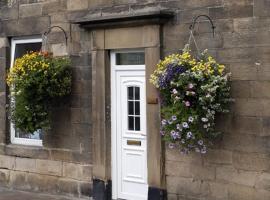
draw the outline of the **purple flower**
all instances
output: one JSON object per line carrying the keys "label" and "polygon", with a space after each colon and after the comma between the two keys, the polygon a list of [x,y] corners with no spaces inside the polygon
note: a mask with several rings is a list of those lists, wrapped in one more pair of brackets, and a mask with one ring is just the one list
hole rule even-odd
{"label": "purple flower", "polygon": [[176,63],[172,63],[168,65],[165,73],[160,76],[158,81],[158,85],[159,85],[161,89],[165,89],[166,87],[170,85],[170,83],[177,75],[182,73],[186,71],[186,69],[181,66],[174,64]]}
{"label": "purple flower", "polygon": [[190,106],[190,102],[189,101],[185,101],[185,106],[188,107]]}
{"label": "purple flower", "polygon": [[165,132],[164,131],[160,131],[160,133],[163,137],[165,134]]}
{"label": "purple flower", "polygon": [[171,150],[172,149],[176,146],[172,143],[169,143],[168,146]]}

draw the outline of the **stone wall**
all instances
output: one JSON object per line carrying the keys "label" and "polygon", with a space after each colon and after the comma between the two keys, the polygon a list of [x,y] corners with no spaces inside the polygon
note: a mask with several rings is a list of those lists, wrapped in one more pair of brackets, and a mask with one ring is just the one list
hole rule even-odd
{"label": "stone wall", "polygon": [[[77,2],[76,8],[73,5],[75,1],[57,0],[18,0],[11,6],[1,4],[0,11],[0,102],[0,155],[0,177],[0,185],[19,189],[73,195],[77,197],[90,196],[92,189],[92,157],[91,110],[91,59],[90,48],[91,42],[89,33],[81,29],[76,25],[71,25],[69,21],[74,9],[86,9],[88,8],[88,4]],[[6,90],[5,77],[6,69],[9,69],[10,55],[10,39],[14,37],[31,36],[41,35],[51,26],[61,26],[65,30],[68,36],[68,44],[66,47],[63,33],[58,28],[52,29],[51,33],[48,37],[48,50],[53,52],[55,56],[60,56],[67,55],[71,58],[73,74],[72,92],[71,96],[63,100],[53,111],[53,122],[51,131],[45,134],[43,142],[43,147],[34,147],[10,144],[9,129],[9,125],[5,111],[5,107],[8,91]]]}
{"label": "stone wall", "polygon": [[[270,93],[270,41],[269,37],[270,25],[270,0],[264,0],[92,0],[19,0],[10,8],[5,6],[0,8],[0,127],[0,153],[7,156],[0,156],[0,178],[4,185],[24,189],[75,194],[76,196],[85,195],[90,191],[92,155],[91,144],[92,140],[91,127],[91,58],[90,54],[91,44],[91,33],[81,29],[76,25],[68,23],[89,13],[93,16],[109,16],[135,13],[168,8],[176,12],[175,18],[163,26],[163,55],[179,51],[188,40],[189,34],[188,28],[193,17],[200,14],[206,14],[212,17],[216,26],[216,37],[212,38],[208,22],[201,21],[195,32],[195,36],[201,49],[207,48],[219,62],[226,64],[232,73],[232,94],[236,101],[231,108],[232,112],[218,120],[220,130],[225,132],[223,140],[218,142],[205,156],[195,154],[187,155],[182,155],[175,150],[166,149],[166,183],[169,199],[176,200],[258,200],[270,200],[270,145],[269,141]],[[62,33],[55,29],[49,38],[50,47],[56,55],[68,54],[72,59],[74,74],[72,96],[55,109],[53,129],[46,137],[44,141],[44,148],[34,148],[9,145],[8,130],[5,111],[6,95],[5,72],[9,62],[9,41],[11,37],[41,34],[51,25],[59,25],[67,31],[69,38],[67,50],[65,49]],[[76,175],[65,175],[65,168],[71,169],[75,167]],[[31,171],[22,167],[32,162]],[[88,179],[80,179],[81,172],[87,174]],[[58,186],[51,188],[46,185],[51,181]],[[43,164],[46,160],[49,164],[44,168]],[[49,169],[51,165],[54,170]]]}
{"label": "stone wall", "polygon": [[270,91],[270,37],[270,1],[266,0],[199,0],[188,1],[180,0],[178,1],[169,1],[168,5],[177,10],[177,18],[171,23],[164,26],[164,54],[175,52],[188,41],[188,27],[194,15],[206,14],[211,16],[217,28],[216,37],[212,39],[210,24],[205,21],[199,24],[196,30],[196,37],[198,44],[201,49],[207,48],[219,61],[227,66],[232,73],[232,95],[235,101],[231,107],[231,113],[218,119],[218,128],[224,132],[224,137],[207,154],[202,156],[197,154],[182,155],[176,150],[166,149],[166,183],[170,200],[253,200],[258,199],[263,200],[270,199],[270,192],[269,188],[270,182],[270,131],[269,127],[270,105],[269,95]]}

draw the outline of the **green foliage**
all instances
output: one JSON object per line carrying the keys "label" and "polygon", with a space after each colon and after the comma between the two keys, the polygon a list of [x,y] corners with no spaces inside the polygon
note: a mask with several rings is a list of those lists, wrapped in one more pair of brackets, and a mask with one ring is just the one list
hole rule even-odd
{"label": "green foliage", "polygon": [[25,55],[21,58],[19,58],[15,61],[15,65],[11,68],[8,75],[7,82],[10,87],[10,115],[12,121],[18,129],[24,132],[32,133],[39,129],[46,129],[50,127],[51,108],[53,104],[60,100],[61,97],[68,95],[71,91],[71,67],[70,60],[66,58],[54,58],[47,54],[33,52]]}

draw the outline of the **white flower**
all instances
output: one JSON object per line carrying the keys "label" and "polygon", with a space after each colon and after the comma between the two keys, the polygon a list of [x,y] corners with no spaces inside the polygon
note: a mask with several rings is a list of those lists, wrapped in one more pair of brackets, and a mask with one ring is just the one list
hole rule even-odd
{"label": "white flower", "polygon": [[179,92],[175,89],[173,89],[172,93],[175,94],[177,94]]}
{"label": "white flower", "polygon": [[199,140],[198,143],[199,145],[203,145],[203,141],[201,140]]}
{"label": "white flower", "polygon": [[187,122],[183,122],[182,124],[183,128],[189,128],[189,126]]}
{"label": "white flower", "polygon": [[163,124],[161,125],[166,125],[167,123],[167,122],[164,118],[161,123]]}
{"label": "white flower", "polygon": [[189,122],[193,122],[194,120],[194,119],[191,115],[188,119]]}
{"label": "white flower", "polygon": [[177,120],[177,117],[176,116],[172,116],[171,118],[173,121]]}
{"label": "white flower", "polygon": [[177,96],[176,97],[175,95],[175,99],[178,100],[181,98]]}
{"label": "white flower", "polygon": [[205,125],[202,126],[206,129],[208,128],[207,124],[206,123]]}
{"label": "white flower", "polygon": [[171,124],[173,123],[172,120],[168,120],[168,123]]}
{"label": "white flower", "polygon": [[206,118],[202,118],[200,119],[204,122],[208,122],[208,119]]}
{"label": "white flower", "polygon": [[188,132],[187,135],[187,139],[191,138],[192,136],[192,132]]}

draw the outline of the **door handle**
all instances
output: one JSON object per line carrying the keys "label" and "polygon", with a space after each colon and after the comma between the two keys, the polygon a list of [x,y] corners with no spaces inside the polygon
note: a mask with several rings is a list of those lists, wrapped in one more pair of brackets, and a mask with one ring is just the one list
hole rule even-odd
{"label": "door handle", "polygon": [[141,141],[135,140],[127,140],[127,145],[137,146],[141,146]]}

